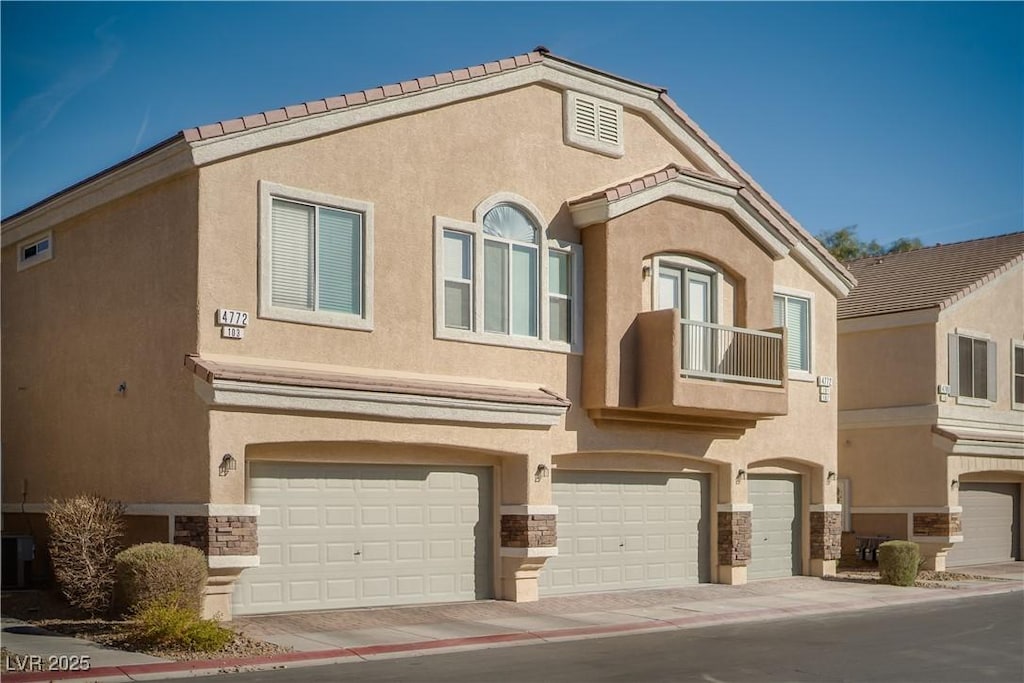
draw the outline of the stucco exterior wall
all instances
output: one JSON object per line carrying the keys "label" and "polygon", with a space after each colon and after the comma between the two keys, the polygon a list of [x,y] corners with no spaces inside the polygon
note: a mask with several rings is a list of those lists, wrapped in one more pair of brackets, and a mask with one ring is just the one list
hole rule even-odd
{"label": "stucco exterior wall", "polygon": [[[899,406],[932,404],[936,402],[934,362],[938,352],[934,324],[922,324],[844,334],[838,347],[839,373],[843,384],[838,388],[840,410],[853,410]],[[945,348],[940,351],[945,357]]]}
{"label": "stucco exterior wall", "polygon": [[190,502],[208,499],[208,450],[205,411],[194,394],[191,379],[182,370],[182,357],[196,347],[196,175],[174,179],[56,226],[53,230],[54,259],[18,272],[16,246],[5,248],[2,255],[2,340],[3,502],[34,503],[83,492],[115,497],[127,502]]}

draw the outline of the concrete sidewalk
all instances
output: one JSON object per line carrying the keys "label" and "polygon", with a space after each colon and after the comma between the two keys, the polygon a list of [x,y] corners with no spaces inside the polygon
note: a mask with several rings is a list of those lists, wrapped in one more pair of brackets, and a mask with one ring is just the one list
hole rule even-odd
{"label": "concrete sidewalk", "polygon": [[[801,577],[795,577],[733,586],[706,584],[684,588],[551,597],[536,603],[519,604],[499,601],[274,615],[240,618],[231,624],[246,635],[294,648],[292,653],[252,658],[173,663],[131,653],[119,653],[89,644],[95,650],[90,672],[46,672],[31,673],[4,671],[4,680],[13,682],[67,679],[114,681],[126,681],[361,660],[461,650],[700,627],[706,625],[770,620],[805,615],[864,610],[893,605],[947,600],[1023,590],[1023,580],[963,581],[946,588],[908,588]],[[41,653],[68,654],[75,639],[59,638],[68,648],[48,637],[8,631],[6,619],[2,645],[20,655]]]}

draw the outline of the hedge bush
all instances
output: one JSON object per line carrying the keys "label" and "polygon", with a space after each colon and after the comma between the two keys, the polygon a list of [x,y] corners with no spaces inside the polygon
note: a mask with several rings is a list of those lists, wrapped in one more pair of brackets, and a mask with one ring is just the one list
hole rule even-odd
{"label": "hedge bush", "polygon": [[192,547],[165,543],[146,543],[128,548],[118,554],[115,559],[117,582],[117,607],[123,612],[135,614],[156,603],[182,609],[197,617],[201,611],[204,591],[208,574],[206,559],[202,552]]}
{"label": "hedge bush", "polygon": [[919,546],[914,542],[897,540],[884,542],[879,546],[877,555],[881,578],[881,583],[899,586],[914,586],[921,560]]}
{"label": "hedge bush", "polygon": [[138,645],[148,647],[211,653],[220,651],[234,639],[234,632],[218,624],[215,620],[199,618],[196,613],[177,604],[174,595],[157,598],[135,612],[133,624],[129,628],[129,634]]}
{"label": "hedge bush", "polygon": [[124,528],[124,506],[119,502],[92,495],[79,495],[71,498],[51,501],[47,517],[50,534],[49,551],[55,579],[61,593],[70,604],[96,615],[103,612],[110,606],[115,580],[114,558],[120,549]]}

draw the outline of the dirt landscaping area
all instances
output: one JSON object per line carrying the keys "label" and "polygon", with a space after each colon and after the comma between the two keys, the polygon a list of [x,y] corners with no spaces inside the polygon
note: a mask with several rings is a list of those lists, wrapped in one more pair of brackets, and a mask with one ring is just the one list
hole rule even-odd
{"label": "dirt landscaping area", "polygon": [[[137,642],[133,636],[131,628],[133,621],[93,617],[68,605],[56,592],[44,590],[11,590],[0,593],[3,615],[30,623],[34,626],[59,634],[82,638],[110,648],[146,654],[166,659],[189,661],[237,657],[248,657],[277,654],[291,649],[248,637],[239,629],[235,629],[235,638],[219,651],[209,653],[189,651],[156,649],[146,647]],[[4,650],[3,657],[17,655]],[[226,626],[233,627],[229,621]]]}
{"label": "dirt landscaping area", "polygon": [[[992,577],[949,571],[940,572],[928,570],[920,570],[914,583],[915,587],[953,589],[959,588],[961,582],[974,581],[996,581],[1000,580]],[[836,577],[829,577],[828,580],[843,581],[862,583],[880,583],[880,574],[877,562],[852,559],[840,561]]]}

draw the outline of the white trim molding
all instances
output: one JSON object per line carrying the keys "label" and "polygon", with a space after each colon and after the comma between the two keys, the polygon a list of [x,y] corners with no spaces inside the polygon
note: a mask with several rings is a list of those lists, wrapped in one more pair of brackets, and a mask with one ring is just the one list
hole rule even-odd
{"label": "white trim molding", "polygon": [[349,414],[427,422],[468,422],[499,425],[512,425],[534,427],[548,427],[558,424],[568,406],[553,406],[368,391],[287,385],[270,385],[265,383],[215,379],[210,384],[196,376],[194,380],[194,389],[206,403],[215,407],[243,408],[292,412]]}
{"label": "white trim molding", "polygon": [[924,404],[920,405],[902,406],[884,408],[849,410],[838,410],[838,429],[846,430],[884,428],[934,424],[938,420],[939,408],[937,404]]}
{"label": "white trim molding", "polygon": [[734,512],[753,512],[753,504],[749,503],[720,503],[716,505],[716,512],[725,512],[729,513]]}
{"label": "white trim molding", "polygon": [[530,558],[553,557],[558,555],[558,547],[529,547],[525,548],[515,547],[506,547],[502,546],[500,549],[500,557]]}
{"label": "white trim molding", "polygon": [[215,555],[207,557],[209,569],[244,568],[260,567],[260,557],[257,555],[222,555],[218,556]]}
{"label": "white trim molding", "polygon": [[517,505],[500,505],[500,515],[558,515],[558,505],[528,504],[519,504]]}

